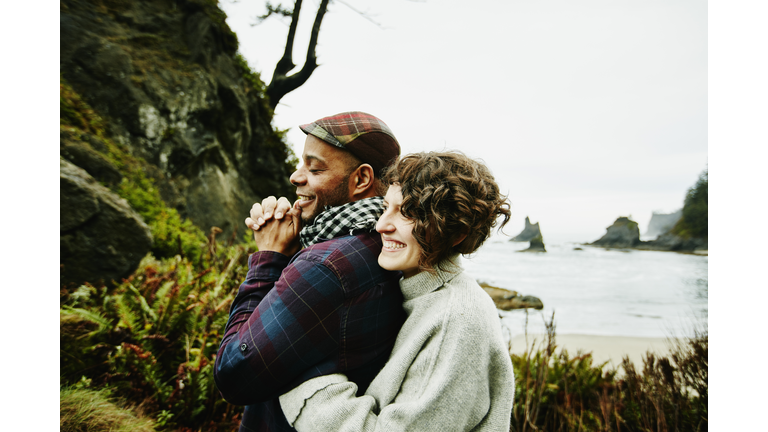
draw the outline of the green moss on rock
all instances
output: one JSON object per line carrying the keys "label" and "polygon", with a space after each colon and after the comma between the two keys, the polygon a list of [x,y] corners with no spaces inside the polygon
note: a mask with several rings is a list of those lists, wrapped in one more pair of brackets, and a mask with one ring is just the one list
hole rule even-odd
{"label": "green moss on rock", "polygon": [[66,82],[61,76],[60,78],[60,126],[74,128],[90,133],[103,138],[104,136],[104,122],[95,112]]}
{"label": "green moss on rock", "polygon": [[146,177],[146,162],[130,154],[110,139],[106,138],[105,123],[85,101],[61,77],[60,82],[60,98],[61,114],[60,121],[62,140],[72,142],[101,155],[122,175],[122,180],[117,184],[104,184],[128,203],[144,220],[150,228],[154,239],[151,251],[158,258],[171,257],[178,254],[194,259],[200,256],[206,241],[205,233],[188,219],[182,219],[177,210],[168,207],[162,199],[153,179]]}

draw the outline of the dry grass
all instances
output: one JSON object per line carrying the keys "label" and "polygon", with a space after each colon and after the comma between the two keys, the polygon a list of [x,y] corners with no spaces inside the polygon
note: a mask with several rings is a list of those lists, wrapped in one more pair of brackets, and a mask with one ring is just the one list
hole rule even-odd
{"label": "dry grass", "polygon": [[122,405],[119,400],[111,398],[106,390],[97,390],[68,388],[60,390],[60,431],[65,432],[89,432],[94,431],[131,432],[155,432],[155,421],[149,418],[144,417],[131,409]]}

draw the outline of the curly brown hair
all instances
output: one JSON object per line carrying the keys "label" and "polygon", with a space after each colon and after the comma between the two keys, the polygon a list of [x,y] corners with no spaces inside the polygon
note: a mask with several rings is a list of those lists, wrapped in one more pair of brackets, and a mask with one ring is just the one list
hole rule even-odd
{"label": "curly brown hair", "polygon": [[472,159],[457,151],[442,152],[421,152],[404,156],[385,171],[382,177],[388,185],[399,184],[403,199],[400,209],[401,215],[414,222],[412,234],[422,250],[419,262],[420,270],[433,271],[435,266],[447,258],[458,253],[467,254],[475,252],[490,235],[491,229],[498,225],[499,216],[504,216],[498,230],[502,229],[510,219],[510,206],[507,197],[501,194],[495,179],[484,163]]}

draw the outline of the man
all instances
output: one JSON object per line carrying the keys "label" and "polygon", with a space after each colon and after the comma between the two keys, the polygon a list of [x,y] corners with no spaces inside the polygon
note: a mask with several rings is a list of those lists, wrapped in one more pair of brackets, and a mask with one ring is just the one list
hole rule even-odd
{"label": "man", "polygon": [[307,134],[301,167],[290,177],[300,199],[292,207],[284,197],[277,201],[272,197],[254,206],[245,224],[253,230],[259,251],[250,256],[248,273],[231,307],[230,316],[216,360],[214,377],[223,397],[232,404],[246,405],[240,431],[292,431],[279,405],[278,396],[311,378],[341,371],[359,385],[361,394],[386,362],[405,317],[399,285],[400,273],[383,270],[376,262],[382,247],[380,235],[373,228],[384,208],[382,196],[385,188],[380,179],[381,171],[398,157],[401,149],[391,130],[378,118],[362,112],[346,112],[299,127]]}

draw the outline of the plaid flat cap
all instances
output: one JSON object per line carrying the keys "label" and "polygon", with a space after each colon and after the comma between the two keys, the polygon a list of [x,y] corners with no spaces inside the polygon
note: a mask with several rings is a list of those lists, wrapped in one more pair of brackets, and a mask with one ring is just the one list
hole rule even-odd
{"label": "plaid flat cap", "polygon": [[346,112],[323,118],[308,124],[300,125],[300,129],[306,134],[315,136],[329,144],[348,150],[363,162],[371,165],[378,177],[382,169],[395,161],[400,154],[400,146],[391,129],[380,119],[364,112],[353,111]]}

